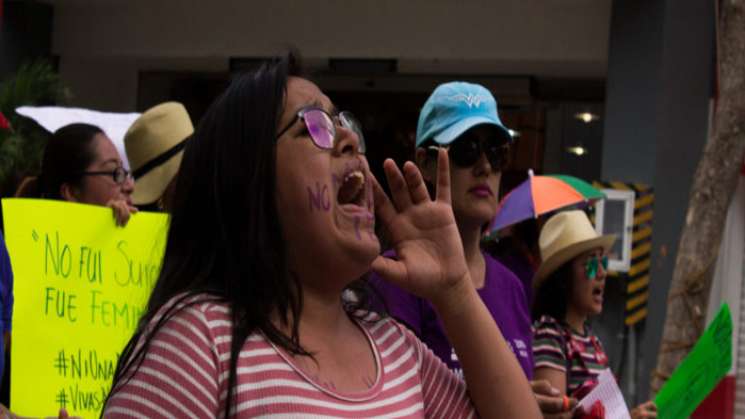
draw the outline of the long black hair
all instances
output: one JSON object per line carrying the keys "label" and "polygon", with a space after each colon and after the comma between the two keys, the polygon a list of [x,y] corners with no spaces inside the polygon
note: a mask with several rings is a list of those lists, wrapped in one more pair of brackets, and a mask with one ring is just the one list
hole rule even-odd
{"label": "long black hair", "polygon": [[537,321],[543,315],[548,315],[561,322],[565,321],[568,305],[573,291],[572,282],[572,262],[571,259],[547,277],[535,292],[532,310],[532,317],[533,321]]}
{"label": "long black hair", "polygon": [[[173,199],[170,225],[161,272],[135,334],[124,349],[117,365],[112,391],[134,373],[141,363],[155,334],[177,312],[188,298],[191,305],[206,301],[219,301],[229,306],[232,320],[232,336],[230,366],[225,416],[229,415],[233,389],[237,380],[236,368],[239,352],[251,332],[260,331],[273,343],[294,354],[310,355],[299,344],[298,321],[302,308],[302,293],[298,281],[288,269],[286,250],[276,204],[276,167],[275,136],[284,105],[288,77],[298,74],[295,58],[291,55],[266,64],[255,72],[238,76],[221,96],[210,106],[185,149]],[[289,337],[271,322],[272,314],[278,314],[283,325],[291,327]],[[177,300],[156,320],[156,314],[178,295]]]}
{"label": "long black hair", "polygon": [[98,126],[82,123],[74,123],[59,128],[49,139],[44,149],[41,167],[41,172],[38,177],[27,179],[17,191],[16,196],[52,199],[62,200],[60,189],[62,185],[66,183],[72,186],[79,186],[85,171],[93,162],[96,156],[93,147],[93,140],[97,134],[104,134]]}

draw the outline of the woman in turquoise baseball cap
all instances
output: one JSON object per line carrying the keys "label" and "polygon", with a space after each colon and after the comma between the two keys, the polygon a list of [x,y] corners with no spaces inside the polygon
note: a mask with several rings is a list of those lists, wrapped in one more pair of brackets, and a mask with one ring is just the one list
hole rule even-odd
{"label": "woman in turquoise baseball cap", "polygon": [[[480,85],[461,81],[440,84],[428,98],[419,115],[416,139],[416,163],[428,185],[434,185],[437,171],[437,153],[440,148],[448,148],[451,170],[450,174],[452,206],[471,277],[480,297],[487,307],[529,380],[533,374],[531,321],[528,301],[521,282],[513,273],[481,248],[483,234],[496,214],[501,173],[507,167],[513,141],[512,136],[499,117],[497,102],[489,90]],[[458,356],[453,349],[435,312],[429,304],[385,280],[373,275],[370,281],[382,298],[386,309],[393,317],[406,324],[452,369],[459,373],[461,367]],[[549,383],[536,383],[534,390],[544,413],[571,415],[572,401],[565,402],[561,397],[542,397],[542,393],[551,394]],[[385,256],[396,256],[390,250]]]}

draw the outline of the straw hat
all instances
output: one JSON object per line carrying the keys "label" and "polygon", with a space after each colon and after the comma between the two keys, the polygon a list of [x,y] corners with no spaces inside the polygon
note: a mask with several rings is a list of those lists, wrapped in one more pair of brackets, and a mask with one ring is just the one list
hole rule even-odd
{"label": "straw hat", "polygon": [[134,205],[150,204],[158,200],[163,194],[166,188],[179,170],[186,138],[193,134],[194,130],[191,120],[184,106],[177,102],[167,102],[151,108],[146,111],[134,122],[125,135],[124,140],[126,152],[135,181],[135,187],[132,197]]}
{"label": "straw hat", "polygon": [[548,276],[570,260],[583,253],[601,247],[607,252],[611,247],[616,239],[616,235],[608,235],[600,236],[595,230],[586,214],[580,210],[573,210],[558,213],[549,219],[543,227],[539,239],[539,244],[542,258],[542,262],[534,278],[534,288],[538,288]]}

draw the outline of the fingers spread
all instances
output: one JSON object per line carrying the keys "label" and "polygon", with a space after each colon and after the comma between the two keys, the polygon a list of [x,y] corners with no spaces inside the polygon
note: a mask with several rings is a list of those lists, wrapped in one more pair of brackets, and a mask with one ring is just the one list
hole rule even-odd
{"label": "fingers spread", "polygon": [[443,148],[440,148],[438,154],[437,181],[437,185],[436,200],[450,204],[451,200],[450,183],[450,179],[449,160],[447,150]]}
{"label": "fingers spread", "polygon": [[429,195],[425,183],[419,170],[414,163],[407,161],[403,167],[404,176],[406,181],[412,202],[416,204],[429,200]]}
{"label": "fingers spread", "polygon": [[384,225],[388,226],[396,215],[396,210],[388,197],[376,179],[372,176],[372,185],[373,189],[375,210],[378,216]]}
{"label": "fingers spread", "polygon": [[406,183],[403,176],[393,160],[391,159],[386,159],[384,163],[384,169],[391,193],[394,204],[399,211],[403,211],[413,204]]}

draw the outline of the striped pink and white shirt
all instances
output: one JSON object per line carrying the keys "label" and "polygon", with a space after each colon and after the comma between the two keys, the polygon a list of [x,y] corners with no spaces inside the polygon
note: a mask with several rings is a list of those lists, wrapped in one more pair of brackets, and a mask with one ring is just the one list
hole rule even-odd
{"label": "striped pink and white shirt", "polygon": [[[382,319],[372,315],[358,323],[367,336],[375,353],[378,376],[372,387],[365,392],[348,394],[330,390],[304,373],[260,333],[254,333],[248,338],[239,354],[237,384],[234,388],[233,417],[312,418],[346,417],[419,417],[452,418],[477,416],[467,395],[465,383],[455,375],[423,344],[407,329],[390,318]],[[202,418],[224,416],[228,382],[232,322],[227,304],[201,302],[178,310],[155,335],[143,362],[135,374],[115,388],[104,412],[105,418]]]}

